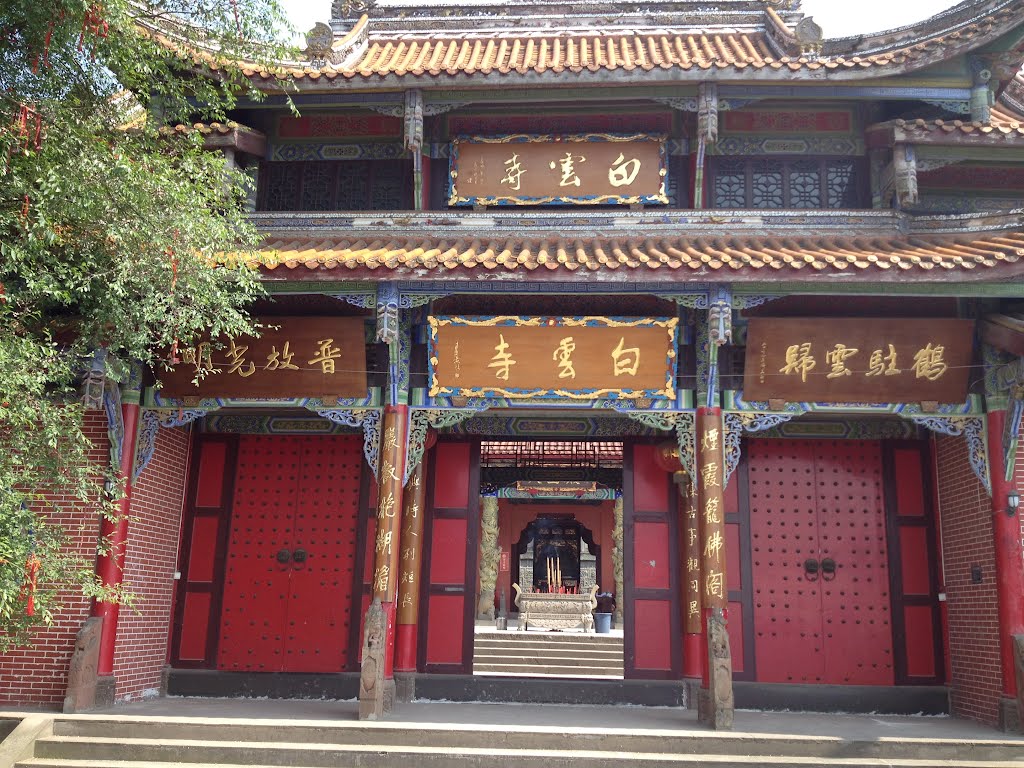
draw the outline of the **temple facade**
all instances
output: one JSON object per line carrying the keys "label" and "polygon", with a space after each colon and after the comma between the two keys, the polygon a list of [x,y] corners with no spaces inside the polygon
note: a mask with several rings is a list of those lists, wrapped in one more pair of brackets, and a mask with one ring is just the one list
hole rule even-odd
{"label": "temple facade", "polygon": [[[180,353],[175,367],[106,384],[104,405],[87,419],[100,461],[113,461],[129,481],[128,524],[110,532],[124,545],[96,565],[105,581],[126,580],[143,599],[137,612],[73,601],[35,647],[0,657],[0,702],[81,709],[82,685],[106,701],[172,694],[359,697],[362,717],[383,717],[409,695],[470,698],[496,695],[473,670],[479,628],[508,622],[507,634],[593,633],[595,606],[623,637],[622,671],[601,681],[611,700],[643,700],[643,690],[695,708],[711,727],[729,728],[733,706],[942,712],[1017,729],[1024,706],[1024,570],[1019,502],[1024,466],[1017,450],[1024,404],[1024,45],[1024,1],[975,0],[913,26],[867,36],[831,38],[792,0],[549,3],[543,0],[407,3],[339,0],[307,37],[303,59],[245,73],[266,98],[240,103],[229,124],[185,126],[253,178],[252,217],[266,238],[252,260],[269,293],[253,310],[266,329],[260,339],[208,339]],[[217,56],[159,29],[160,39],[213,71]],[[571,676],[543,679],[554,701]],[[74,538],[83,553],[96,546],[90,530]]]}

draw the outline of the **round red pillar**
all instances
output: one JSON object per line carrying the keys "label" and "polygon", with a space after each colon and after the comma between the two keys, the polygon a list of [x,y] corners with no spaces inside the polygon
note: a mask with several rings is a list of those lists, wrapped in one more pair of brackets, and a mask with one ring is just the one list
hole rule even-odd
{"label": "round red pillar", "polygon": [[[124,493],[117,506],[117,518],[113,520],[102,519],[100,536],[108,542],[109,550],[106,554],[98,556],[96,566],[97,577],[104,586],[116,587],[122,584],[126,550],[132,486],[131,482],[135,455],[139,407],[137,403],[122,404],[123,436],[119,473],[125,484]],[[90,616],[103,618],[97,672],[99,676],[111,676],[113,672],[119,614],[119,604],[94,600]]]}
{"label": "round red pillar", "polygon": [[991,497],[996,573],[1000,645],[1002,664],[1003,694],[1012,698],[1017,692],[1012,635],[1024,633],[1024,567],[1021,548],[1021,527],[1018,512],[1008,515],[1008,494],[1015,484],[1007,480],[1002,441],[1006,415],[1004,410],[990,411],[987,416],[989,465],[992,493]]}

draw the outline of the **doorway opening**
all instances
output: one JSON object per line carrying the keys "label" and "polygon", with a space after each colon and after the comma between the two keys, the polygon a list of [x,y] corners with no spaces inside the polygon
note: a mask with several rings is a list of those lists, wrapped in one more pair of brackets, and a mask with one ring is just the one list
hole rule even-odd
{"label": "doorway opening", "polygon": [[596,633],[591,600],[599,593],[613,601],[622,588],[616,582],[613,555],[621,567],[621,551],[613,543],[621,540],[621,516],[615,517],[616,501],[621,495],[623,443],[619,441],[494,440],[481,443],[481,493],[495,497],[497,537],[494,543],[500,565],[490,577],[486,561],[488,518],[483,518],[479,590],[484,595],[494,592],[494,619],[478,614],[474,646],[474,674],[536,677],[619,678],[623,677],[623,635],[621,623]]}

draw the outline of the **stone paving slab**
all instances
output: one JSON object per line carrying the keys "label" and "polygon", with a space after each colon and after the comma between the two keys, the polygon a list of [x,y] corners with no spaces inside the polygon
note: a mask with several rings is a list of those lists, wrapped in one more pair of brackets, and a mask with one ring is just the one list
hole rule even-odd
{"label": "stone paving slab", "polygon": [[[518,728],[599,729],[605,733],[647,731],[712,733],[696,722],[696,711],[665,707],[461,703],[432,701],[401,704],[380,725],[452,723],[486,728],[514,726]],[[846,739],[879,739],[970,740],[1024,743],[1024,737],[1011,736],[977,723],[943,716],[907,716],[736,711],[734,734],[831,736]],[[167,697],[123,704],[94,713],[98,716],[185,718],[273,721],[282,725],[290,721],[357,721],[358,705],[356,701],[233,699]],[[0,712],[0,719],[21,716],[19,712]]]}

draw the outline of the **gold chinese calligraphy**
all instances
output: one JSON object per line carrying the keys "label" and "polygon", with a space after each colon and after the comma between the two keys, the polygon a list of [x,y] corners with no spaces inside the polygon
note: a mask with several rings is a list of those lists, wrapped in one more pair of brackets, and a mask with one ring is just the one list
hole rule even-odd
{"label": "gold chinese calligraphy", "polygon": [[430,395],[526,397],[553,396],[586,399],[610,395],[633,398],[675,397],[677,318],[535,317],[429,317]]}
{"label": "gold chinese calligraphy", "polygon": [[974,321],[947,318],[925,319],[892,318],[751,318],[748,329],[743,397],[748,401],[778,399],[801,402],[843,403],[958,402],[965,401],[973,346]]}
{"label": "gold chinese calligraphy", "polygon": [[158,370],[162,386],[161,395],[174,398],[219,397],[242,398],[287,398],[310,397],[361,398],[367,395],[364,322],[361,318],[291,317],[263,318],[264,331],[260,338],[242,337],[214,342],[207,338],[193,346],[181,350],[181,362],[172,370]]}
{"label": "gold chinese calligraphy", "polygon": [[665,137],[648,135],[585,134],[567,136],[517,135],[455,139],[450,154],[450,205],[624,204],[667,204],[666,181],[667,174]]}

